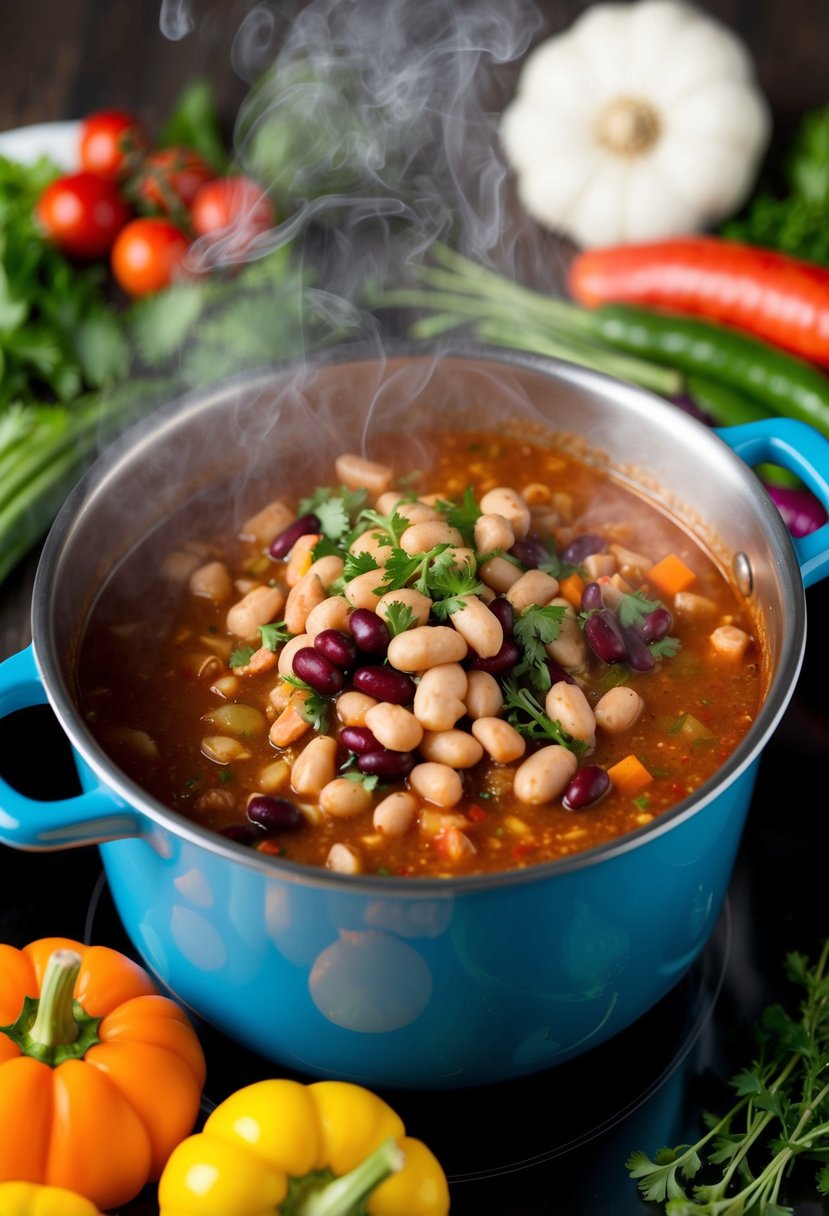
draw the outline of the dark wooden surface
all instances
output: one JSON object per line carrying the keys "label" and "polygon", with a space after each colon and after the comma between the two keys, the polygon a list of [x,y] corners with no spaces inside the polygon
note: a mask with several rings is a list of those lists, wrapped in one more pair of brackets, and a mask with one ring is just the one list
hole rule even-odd
{"label": "dark wooden surface", "polygon": [[[271,7],[248,0],[179,0],[167,4],[151,0],[0,0],[0,129],[47,121],[78,118],[97,108],[114,105],[137,110],[154,129],[161,124],[180,88],[197,73],[210,78],[228,134],[254,64],[264,66],[269,51],[260,36],[258,58],[245,40],[254,11],[273,17],[276,30],[300,7],[285,0]],[[741,33],[755,57],[759,82],[771,102],[778,132],[786,132],[805,109],[829,101],[829,70],[826,65],[826,36],[829,31],[829,0],[703,0],[700,6]],[[0,660],[20,648],[29,638],[29,608],[36,555],[29,557],[0,588]],[[562,29],[587,6],[583,0],[544,0],[536,6],[541,19],[537,36]],[[181,38],[168,36],[181,18],[192,29]],[[512,5],[486,0],[506,21]],[[343,6],[362,7],[368,0],[335,0],[341,14]],[[483,0],[469,0],[456,6],[459,12],[472,4],[483,7]],[[380,8],[388,9],[393,0],[380,0]]]}

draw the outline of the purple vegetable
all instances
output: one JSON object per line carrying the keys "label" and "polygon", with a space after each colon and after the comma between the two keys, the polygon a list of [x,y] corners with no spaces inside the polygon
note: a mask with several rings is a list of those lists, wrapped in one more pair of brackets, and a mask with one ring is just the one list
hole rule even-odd
{"label": "purple vegetable", "polygon": [[516,541],[509,553],[530,569],[536,569],[544,562],[549,560],[550,553],[540,538],[536,535],[531,533],[521,540]]}
{"label": "purple vegetable", "polygon": [[766,489],[778,509],[785,524],[794,537],[803,537],[816,530],[827,522],[827,514],[820,502],[809,490],[767,485]]}
{"label": "purple vegetable", "polygon": [[304,535],[320,532],[320,522],[317,516],[313,514],[306,514],[296,519],[275,537],[268,550],[270,557],[277,559],[282,559],[288,556],[297,540]]}
{"label": "purple vegetable", "polygon": [[357,768],[363,773],[385,777],[405,776],[410,772],[417,762],[418,756],[415,751],[400,752],[384,748],[358,755]]}
{"label": "purple vegetable", "polygon": [[316,691],[324,695],[334,695],[343,689],[345,681],[343,670],[312,646],[300,648],[293,656],[292,667],[293,674],[304,681]]}
{"label": "purple vegetable", "polygon": [[364,754],[368,752],[380,750],[381,746],[370,729],[366,727],[348,726],[342,729],[340,736],[342,743],[351,751],[357,754]]}
{"label": "purple vegetable", "polygon": [[581,810],[593,805],[601,799],[609,790],[611,786],[611,780],[606,770],[596,765],[587,765],[578,770],[568,785],[562,799],[563,804],[567,810]]}
{"label": "purple vegetable", "polygon": [[279,831],[296,829],[303,821],[302,814],[294,804],[284,799],[274,797],[267,795],[259,794],[251,797],[247,806],[247,817],[253,823],[267,831]]}
{"label": "purple vegetable", "polygon": [[351,635],[360,650],[367,653],[385,656],[390,642],[390,634],[384,619],[372,611],[357,608],[351,613],[348,624]]}
{"label": "purple vegetable", "polygon": [[502,596],[499,596],[492,600],[488,606],[490,610],[496,617],[501,625],[504,638],[511,638],[513,633],[514,619],[514,614],[512,606],[509,600]]}
{"label": "purple vegetable", "polygon": [[405,706],[413,701],[416,690],[415,682],[406,674],[389,667],[379,666],[366,666],[356,670],[353,675],[353,685],[360,691],[379,700]]}
{"label": "purple vegetable", "polygon": [[609,664],[623,661],[626,656],[626,647],[622,631],[615,614],[608,609],[603,609],[585,621],[584,636],[594,654],[603,661]]}
{"label": "purple vegetable", "polygon": [[583,589],[581,597],[580,606],[582,611],[597,611],[603,608],[603,602],[601,586],[598,582],[593,581],[586,584]]}
{"label": "purple vegetable", "polygon": [[346,670],[353,666],[356,660],[357,652],[353,639],[342,631],[334,629],[326,629],[314,636],[313,647],[334,664],[342,669]]}

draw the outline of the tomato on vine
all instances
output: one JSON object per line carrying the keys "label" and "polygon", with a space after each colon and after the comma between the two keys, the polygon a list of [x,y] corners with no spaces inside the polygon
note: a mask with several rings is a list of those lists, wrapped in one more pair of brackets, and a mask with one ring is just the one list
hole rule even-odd
{"label": "tomato on vine", "polygon": [[182,264],[189,245],[189,240],[182,230],[169,220],[159,217],[142,217],[132,220],[121,230],[112,248],[110,262],[114,278],[125,293],[132,297],[148,295],[167,287],[171,284]]}
{"label": "tomato on vine", "polygon": [[133,170],[149,146],[150,140],[144,124],[134,115],[127,111],[116,109],[106,109],[89,114],[81,122],[79,142],[79,157],[82,170],[113,181],[121,181]]}
{"label": "tomato on vine", "polygon": [[130,218],[131,211],[115,183],[91,173],[84,171],[60,177],[47,186],[37,203],[35,211],[37,220],[45,234],[69,257],[88,260],[104,257],[110,250],[116,237]]}
{"label": "tomato on vine", "polygon": [[216,176],[214,169],[196,150],[182,146],[154,149],[144,157],[138,170],[131,181],[129,189],[140,209],[158,212],[176,219],[185,220],[196,195],[201,187]]}
{"label": "tomato on vine", "polygon": [[256,236],[272,228],[276,219],[275,211],[265,191],[255,180],[243,175],[229,175],[217,178],[203,185],[195,197],[191,210],[191,224],[196,235],[214,238],[220,242],[229,260],[244,253]]}

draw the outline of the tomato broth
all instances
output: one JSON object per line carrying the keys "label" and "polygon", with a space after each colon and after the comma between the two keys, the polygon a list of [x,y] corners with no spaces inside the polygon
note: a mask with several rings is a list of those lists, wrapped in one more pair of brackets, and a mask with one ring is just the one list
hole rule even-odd
{"label": "tomato broth", "polygon": [[368,459],[344,452],[323,483],[290,497],[276,484],[250,517],[204,536],[193,519],[190,536],[164,552],[138,549],[112,576],[92,611],[78,657],[79,700],[89,728],[121,769],[169,809],[266,855],[345,873],[448,877],[516,869],[573,855],[648,825],[715,775],[752,725],[766,686],[763,652],[750,615],[717,561],[676,518],[611,472],[560,448],[488,432],[423,432],[416,447],[377,435]]}

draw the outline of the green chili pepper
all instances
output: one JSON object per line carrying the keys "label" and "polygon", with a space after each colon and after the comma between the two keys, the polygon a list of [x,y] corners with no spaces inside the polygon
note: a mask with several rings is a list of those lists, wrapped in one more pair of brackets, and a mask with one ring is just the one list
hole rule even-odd
{"label": "green chili pepper", "polygon": [[[759,402],[725,384],[695,375],[690,375],[685,378],[687,396],[718,426],[733,426],[769,418],[774,413]],[[755,472],[768,484],[793,488],[802,488],[803,482],[797,475],[781,466],[765,463],[757,466]]]}
{"label": "green chili pepper", "polygon": [[738,391],[774,413],[803,420],[829,437],[829,379],[809,363],[775,348],[755,338],[717,324],[666,312],[619,304],[602,306],[593,312],[595,336],[627,352],[701,376]]}

